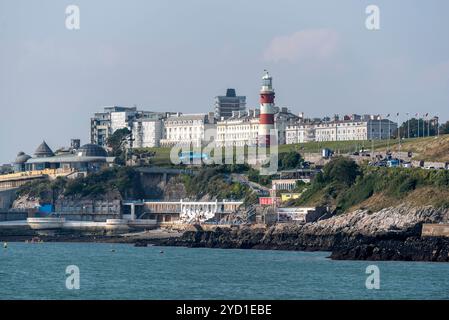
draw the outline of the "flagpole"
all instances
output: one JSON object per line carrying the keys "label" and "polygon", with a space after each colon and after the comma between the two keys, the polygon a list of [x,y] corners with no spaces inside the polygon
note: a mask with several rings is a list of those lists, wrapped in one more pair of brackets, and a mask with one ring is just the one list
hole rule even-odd
{"label": "flagpole", "polygon": [[397,118],[398,136],[399,142],[398,140],[399,146],[399,154],[401,151],[401,128],[399,118],[399,113],[397,113]]}
{"label": "flagpole", "polygon": [[440,133],[439,121],[439,117],[437,114],[437,136],[439,139]]}
{"label": "flagpole", "polygon": [[[424,122],[426,122],[428,118],[428,114],[426,113],[423,124],[424,134],[425,132],[426,127],[426,123]],[[425,133],[424,135],[425,138]]]}
{"label": "flagpole", "polygon": [[423,134],[423,138],[425,138],[425,119],[423,116],[423,131],[422,129]]}
{"label": "flagpole", "polygon": [[418,128],[417,137],[419,140],[420,135],[420,131],[419,133],[420,129],[420,124],[419,113],[417,113],[418,123],[417,129]]}
{"label": "flagpole", "polygon": [[382,140],[381,131],[381,124],[382,118],[380,114],[379,117],[379,140]]}
{"label": "flagpole", "polygon": [[371,118],[370,120],[371,125],[370,129],[370,133],[371,143],[371,156],[374,160],[374,136],[373,132],[374,124],[374,118],[371,117],[375,117],[372,115],[369,117]]}
{"label": "flagpole", "polygon": [[[388,120],[388,143],[387,141],[388,146],[388,150],[390,150],[390,144],[391,128],[391,124],[390,126],[391,122],[389,118]],[[389,114],[387,118],[391,116]]]}
{"label": "flagpole", "polygon": [[438,135],[438,139],[440,136],[440,131],[439,120],[439,116],[437,121]]}
{"label": "flagpole", "polygon": [[407,113],[407,119],[408,133],[408,139],[410,139],[410,120],[409,113]]}

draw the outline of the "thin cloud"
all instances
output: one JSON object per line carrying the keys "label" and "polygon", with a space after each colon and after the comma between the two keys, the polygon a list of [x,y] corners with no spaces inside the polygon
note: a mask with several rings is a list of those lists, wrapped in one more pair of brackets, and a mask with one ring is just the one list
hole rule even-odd
{"label": "thin cloud", "polygon": [[266,61],[277,62],[286,62],[293,63],[302,60],[326,60],[333,56],[337,50],[339,42],[339,37],[336,31],[329,29],[309,29],[296,32],[290,35],[279,36],[274,38],[270,43],[264,53],[264,58]]}

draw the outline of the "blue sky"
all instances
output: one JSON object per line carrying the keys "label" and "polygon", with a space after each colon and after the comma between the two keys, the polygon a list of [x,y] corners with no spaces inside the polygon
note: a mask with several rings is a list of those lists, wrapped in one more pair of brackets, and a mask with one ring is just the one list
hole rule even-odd
{"label": "blue sky", "polygon": [[[36,1],[0,0],[0,163],[12,161],[19,150],[31,153],[44,138],[53,149],[66,145],[76,136],[87,144],[89,137],[89,118],[104,105],[136,105],[149,111],[211,112],[214,96],[223,94],[227,87],[235,87],[238,94],[246,95],[248,107],[256,107],[262,70],[269,69],[274,78],[277,105],[290,107],[294,113],[303,112],[308,116],[357,113],[422,113],[439,114],[443,120],[449,119],[449,2],[445,0],[418,1],[414,0],[380,1],[345,0],[341,1],[255,0],[238,1],[210,0],[133,0],[127,1],[107,0]],[[71,4],[79,5],[81,13],[81,30],[70,31],[65,28],[65,7]],[[365,28],[365,7],[370,4],[379,5],[381,30],[371,32]]]}

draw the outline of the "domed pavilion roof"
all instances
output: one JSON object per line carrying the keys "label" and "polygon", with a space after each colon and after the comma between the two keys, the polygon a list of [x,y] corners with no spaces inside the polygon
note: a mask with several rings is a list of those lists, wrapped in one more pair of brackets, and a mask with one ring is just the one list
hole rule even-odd
{"label": "domed pavilion roof", "polygon": [[43,141],[36,150],[34,154],[34,156],[39,158],[44,157],[50,157],[54,156],[54,153],[46,143],[47,142]]}
{"label": "domed pavilion roof", "polygon": [[96,144],[86,144],[77,150],[77,152],[78,156],[93,157],[107,157],[108,155],[105,149],[100,146]]}
{"label": "domed pavilion roof", "polygon": [[32,157],[28,155],[21,151],[21,152],[18,153],[16,158],[14,162],[16,164],[22,164],[26,162],[27,160],[31,158]]}

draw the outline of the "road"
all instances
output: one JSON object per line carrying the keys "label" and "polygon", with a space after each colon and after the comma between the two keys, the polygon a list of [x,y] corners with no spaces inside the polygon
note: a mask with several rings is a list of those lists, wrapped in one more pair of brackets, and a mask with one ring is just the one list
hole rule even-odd
{"label": "road", "polygon": [[234,173],[230,175],[233,182],[236,182],[247,186],[257,193],[260,194],[269,194],[270,189],[257,183],[250,181],[249,181],[247,176],[243,174],[236,174]]}

